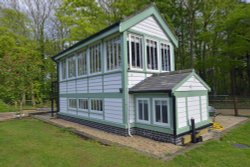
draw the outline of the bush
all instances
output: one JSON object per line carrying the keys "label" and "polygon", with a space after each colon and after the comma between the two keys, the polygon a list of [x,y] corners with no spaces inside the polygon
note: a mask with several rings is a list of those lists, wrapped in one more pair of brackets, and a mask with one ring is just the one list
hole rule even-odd
{"label": "bush", "polygon": [[14,112],[15,111],[14,107],[10,106],[2,101],[1,99],[0,101],[0,112]]}

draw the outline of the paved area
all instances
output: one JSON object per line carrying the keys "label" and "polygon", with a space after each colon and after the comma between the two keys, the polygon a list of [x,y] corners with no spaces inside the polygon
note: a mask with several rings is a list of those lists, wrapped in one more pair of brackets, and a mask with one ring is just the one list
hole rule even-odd
{"label": "paved area", "polygon": [[[55,119],[50,117],[50,113],[45,115],[37,115],[35,116],[36,118],[44,120],[61,127],[71,128],[79,132],[84,136],[94,139],[103,143],[111,144],[115,145],[116,144],[132,148],[144,153],[157,156],[158,157],[164,157],[167,155],[172,155],[184,149],[186,147],[184,146],[177,146],[173,144],[169,143],[160,142],[134,135],[133,137],[126,137],[110,133],[105,132],[97,129],[75,123],[61,119]],[[240,117],[228,116],[218,115],[220,116],[217,116],[215,121],[221,124],[224,128],[224,130],[226,130],[242,122],[247,120],[248,118],[244,117]],[[221,134],[221,131],[211,130],[208,134],[206,138],[207,139],[211,139]]]}
{"label": "paved area", "polygon": [[[234,115],[234,110],[232,109],[217,109],[218,112],[224,115]],[[238,109],[239,115],[244,116],[250,116],[250,109]]]}
{"label": "paved area", "polygon": [[[229,116],[218,115],[215,119],[215,122],[217,122],[224,127],[224,130],[227,130],[232,127],[242,122],[247,120],[249,118],[245,117],[241,117]],[[221,131],[220,129],[219,131]]]}
{"label": "paved area", "polygon": [[16,113],[11,112],[7,112],[5,113],[0,113],[0,121],[5,121],[6,120],[13,119],[15,114]]}

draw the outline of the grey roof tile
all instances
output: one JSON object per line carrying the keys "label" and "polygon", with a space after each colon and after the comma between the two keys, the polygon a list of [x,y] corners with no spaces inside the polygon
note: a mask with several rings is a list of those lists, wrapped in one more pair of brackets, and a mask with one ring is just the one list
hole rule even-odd
{"label": "grey roof tile", "polygon": [[145,79],[137,84],[131,88],[129,90],[130,93],[149,92],[169,91],[171,91],[176,85],[189,75],[194,70],[187,69],[189,70],[183,70],[171,72],[166,72],[158,74],[153,74],[152,76]]}

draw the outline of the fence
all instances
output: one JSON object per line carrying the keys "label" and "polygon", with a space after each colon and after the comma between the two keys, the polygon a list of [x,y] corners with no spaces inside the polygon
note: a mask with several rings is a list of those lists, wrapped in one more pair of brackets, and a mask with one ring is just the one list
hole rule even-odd
{"label": "fence", "polygon": [[238,96],[234,98],[233,96],[225,95],[215,95],[217,96],[212,95],[214,96],[209,96],[209,105],[210,105],[218,109],[234,109],[234,105],[236,105],[236,108],[239,109],[250,109],[250,97],[242,97]]}

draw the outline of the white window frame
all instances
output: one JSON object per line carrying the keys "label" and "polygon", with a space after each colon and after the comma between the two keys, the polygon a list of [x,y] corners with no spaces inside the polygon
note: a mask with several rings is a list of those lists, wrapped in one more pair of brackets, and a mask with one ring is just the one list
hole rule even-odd
{"label": "white window frame", "polygon": [[[67,70],[68,66],[67,68],[68,64],[67,66],[67,59],[65,58],[61,60],[60,63],[60,75],[61,73],[60,78],[61,81],[67,80],[68,76],[67,78],[68,73]],[[66,71],[64,72],[66,72],[64,80],[63,77],[63,69],[62,62],[65,61],[65,66],[66,70],[65,68]]]}
{"label": "white window frame", "polygon": [[[153,103],[153,124],[167,127],[170,127],[170,107],[169,98],[154,98],[152,99]],[[156,100],[163,101],[167,101],[167,108],[168,112],[167,110],[168,118],[168,123],[166,123],[156,122],[156,116],[155,105],[155,101],[158,101]]]}
{"label": "white window frame", "polygon": [[[148,98],[136,98],[136,121],[140,123],[143,123],[150,124],[151,118],[150,102],[150,99]],[[146,100],[148,103],[148,121],[144,120],[140,120],[139,117],[139,105],[138,101],[141,100]]]}
{"label": "white window frame", "polygon": [[[78,78],[82,77],[87,76],[89,72],[87,71],[89,71],[88,66],[89,62],[88,64],[88,53],[86,48],[84,49],[79,52],[77,52],[77,62],[76,60],[77,64],[76,67],[77,65],[77,77],[80,77]],[[81,57],[82,53],[83,55],[85,52],[86,65],[85,63],[86,67],[85,66],[86,70],[86,73],[82,75],[79,75],[79,66],[78,62],[80,57]]]}
{"label": "white window frame", "polygon": [[[104,65],[105,63],[104,68],[105,66],[104,71],[104,72],[119,71],[121,68],[122,63],[121,60],[121,54],[122,56],[121,51],[121,36],[119,35],[115,35],[117,36],[114,36],[105,40],[103,44],[104,46]],[[108,58],[107,51],[107,43],[110,42],[112,43],[111,46],[111,50],[113,51],[115,50],[116,56],[112,55],[112,58],[115,58],[116,62],[112,67],[111,69],[107,69],[109,68],[107,67],[111,65],[109,64],[108,66],[107,58]],[[119,47],[120,47],[119,52],[117,48],[115,49],[113,44],[113,41],[117,41],[118,39],[120,42]],[[111,61],[108,62],[111,63]]]}
{"label": "white window frame", "polygon": [[[160,45],[158,44],[162,43],[158,40],[153,38],[147,37],[145,37],[145,41],[144,42],[145,44],[144,49],[145,47],[145,52],[144,56],[146,60],[146,66],[145,64],[146,71],[153,72],[159,72],[161,68],[160,53],[161,53],[160,50]],[[147,50],[147,40],[150,40],[156,42],[157,50],[157,63],[158,69],[154,70],[156,69],[152,69],[148,68],[148,62],[147,57],[148,59]]]}
{"label": "white window frame", "polygon": [[[66,62],[67,66],[67,79],[75,79],[77,76],[78,71],[77,70],[77,56],[74,54],[72,55],[67,58],[67,64]],[[68,66],[69,66],[69,62],[71,58],[75,61],[75,76],[71,77],[69,75],[69,70],[70,70]]]}
{"label": "white window frame", "polygon": [[[172,54],[171,47],[170,43],[161,41],[159,43],[159,52],[160,66],[161,71],[166,72],[167,72],[171,71],[172,63],[171,64],[172,58]],[[169,61],[169,71],[165,70],[163,70],[162,65],[163,64],[162,59],[161,44],[165,44],[165,45],[169,46],[169,59],[171,59],[167,61]]]}
{"label": "white window frame", "polygon": [[[89,70],[87,71],[89,71],[89,75],[94,75],[103,73],[102,72],[102,66],[103,68],[102,62],[103,64],[102,59],[102,55],[103,55],[102,51],[103,53],[102,49],[103,51],[102,46],[103,46],[102,42],[98,42],[94,44],[89,46],[88,48],[89,52],[88,50],[88,55],[89,59],[88,57],[89,63],[88,61],[89,66]],[[96,67],[98,62],[96,61],[91,62],[91,58],[93,61],[93,56],[91,54],[91,48],[94,47],[98,47],[99,49],[99,53],[100,53],[99,57],[100,61],[100,71],[94,72],[93,73],[91,69],[91,63],[93,63],[92,67],[93,66],[94,67]]]}
{"label": "white window frame", "polygon": [[[90,103],[89,101],[90,106],[89,107],[90,113],[101,114],[103,114],[104,110],[104,100],[101,98],[90,98]],[[101,100],[102,102],[102,110],[92,110],[92,100]]]}
{"label": "white window frame", "polygon": [[[77,98],[68,98],[68,108],[71,110],[77,110],[78,105]],[[74,108],[70,107],[70,100],[76,100],[76,108]]]}
{"label": "white window frame", "polygon": [[[144,50],[145,46],[143,45],[143,41],[144,39],[142,35],[138,35],[133,33],[129,33],[127,38],[127,42],[128,40],[129,42],[127,47],[129,47],[129,51],[128,56],[129,54],[129,59],[128,66],[130,70],[143,71],[145,67],[144,58],[145,60],[144,52],[145,48]],[[132,66],[132,53],[131,40],[131,36],[132,36],[136,37],[141,38],[141,47],[142,45],[141,52],[141,62],[142,68],[136,68]],[[125,49],[127,49],[126,47]],[[126,61],[128,61],[127,59]]]}
{"label": "white window frame", "polygon": [[[78,111],[88,112],[89,111],[89,106],[90,108],[89,103],[89,102],[88,98],[79,98],[78,97],[77,102]],[[88,108],[86,109],[84,109],[80,108],[80,100],[86,100],[87,102]]]}

